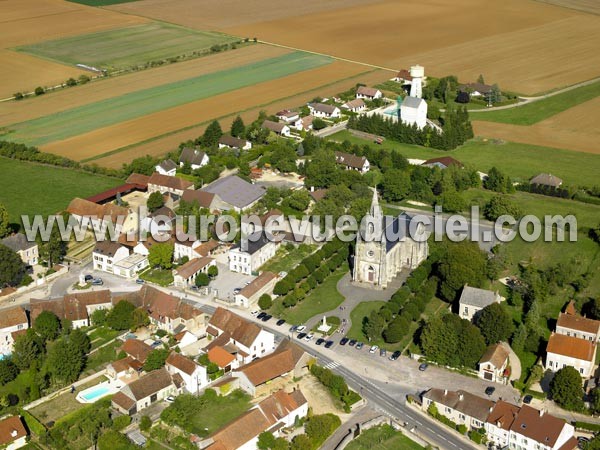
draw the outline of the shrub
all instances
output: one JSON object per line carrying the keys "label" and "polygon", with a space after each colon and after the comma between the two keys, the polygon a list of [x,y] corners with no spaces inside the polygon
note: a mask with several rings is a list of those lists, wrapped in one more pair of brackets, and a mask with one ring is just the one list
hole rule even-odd
{"label": "shrub", "polygon": [[149,430],[151,428],[152,424],[152,422],[150,418],[146,415],[145,415],[141,417],[139,425],[140,430],[145,432]]}
{"label": "shrub", "polygon": [[37,96],[43,95],[45,92],[44,88],[40,86],[39,86],[35,88],[34,93]]}
{"label": "shrub", "polygon": [[267,294],[262,294],[258,301],[258,305],[262,310],[266,310],[270,308],[271,308],[273,302],[271,296]]}
{"label": "shrub", "polygon": [[122,416],[115,417],[113,420],[112,428],[116,431],[120,431],[127,427],[131,422],[131,417],[127,415],[120,415]]}
{"label": "shrub", "polygon": [[21,100],[25,97],[24,96],[21,92],[17,92],[13,94],[13,96],[15,100]]}

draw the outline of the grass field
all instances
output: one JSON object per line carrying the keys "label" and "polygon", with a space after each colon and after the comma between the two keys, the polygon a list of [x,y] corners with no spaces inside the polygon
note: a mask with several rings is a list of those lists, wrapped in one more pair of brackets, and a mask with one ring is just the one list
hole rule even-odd
{"label": "grass field", "polygon": [[297,266],[303,259],[314,251],[316,247],[314,245],[302,244],[290,250],[282,246],[273,257],[260,268],[260,271],[270,271],[276,273],[283,271],[289,271]]}
{"label": "grass field", "polygon": [[389,425],[384,425],[364,431],[363,431],[359,437],[347,445],[346,450],[419,450],[424,448],[404,435],[400,432],[396,431]]}
{"label": "grass field", "polygon": [[9,220],[14,223],[20,223],[20,216],[24,214],[35,215],[35,214],[48,215],[64,210],[75,196],[84,198],[118,185],[123,182],[116,179],[73,170],[41,165],[8,159],[0,157],[0,173],[10,174],[10,183],[6,183],[0,191],[0,203],[5,205],[9,213]]}
{"label": "grass field", "polygon": [[[592,185],[597,184],[597,175],[600,168],[600,156],[592,154],[583,153],[519,143],[498,141],[482,139],[474,139],[454,151],[444,151],[400,143],[389,140],[384,141],[383,148],[399,150],[406,158],[426,159],[444,156],[450,156],[485,173],[494,166],[507,173],[516,180],[525,181],[542,172],[551,173],[562,178],[567,185]],[[329,139],[340,141],[347,140],[360,145],[368,144],[369,141],[351,135],[348,131],[344,130],[329,137]]]}
{"label": "grass field", "polygon": [[15,125],[12,132],[7,135],[7,139],[32,145],[40,145],[74,136],[195,101],[207,98],[255,84],[283,77],[295,73],[319,67],[331,63],[331,59],[302,52],[291,53],[242,66],[212,73],[131,93],[75,108]]}
{"label": "grass field", "polygon": [[597,97],[600,96],[600,81],[584,86],[556,95],[509,109],[485,112],[472,112],[470,115],[472,120],[500,122],[503,123],[519,125],[533,125],[561,112]]}
{"label": "grass field", "polygon": [[366,340],[362,330],[364,318],[369,316],[374,311],[378,311],[387,302],[381,301],[360,302],[352,311],[350,317],[352,325],[349,331],[346,333],[346,337],[360,341]]}
{"label": "grass field", "polygon": [[216,44],[230,43],[239,39],[221,33],[193,30],[178,26],[159,22],[146,24],[87,34],[55,40],[47,41],[25,46],[17,47],[16,50],[47,59],[73,65],[80,63],[100,68],[111,70],[139,65],[152,61],[164,59],[207,49]]}

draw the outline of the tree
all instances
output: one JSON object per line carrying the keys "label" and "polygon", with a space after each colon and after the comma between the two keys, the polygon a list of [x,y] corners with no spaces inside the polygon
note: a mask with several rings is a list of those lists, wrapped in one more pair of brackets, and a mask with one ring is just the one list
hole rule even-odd
{"label": "tree", "polygon": [[444,212],[453,213],[460,212],[467,208],[467,203],[462,196],[458,192],[454,191],[449,191],[447,192],[443,192],[436,202],[436,205],[441,205]]}
{"label": "tree", "polygon": [[58,381],[68,383],[76,381],[84,366],[85,361],[85,357],[74,344],[62,337],[54,343],[50,348],[48,352],[48,368],[53,377]]}
{"label": "tree", "polygon": [[62,240],[58,227],[55,222],[51,231],[49,238],[47,242],[38,241],[40,256],[42,258],[47,262],[48,267],[52,267],[57,263],[62,261],[67,251],[67,243]]}
{"label": "tree", "polygon": [[317,118],[314,119],[312,124],[315,131],[318,131],[327,127],[327,122],[326,122],[322,119],[317,117]]}
{"label": "tree", "polygon": [[220,124],[217,120],[214,120],[206,129],[202,137],[202,145],[209,147],[217,147],[219,140],[223,134]]}
{"label": "tree", "polygon": [[134,331],[141,327],[148,326],[150,323],[148,312],[142,307],[135,309],[132,314],[131,323],[129,330]]}
{"label": "tree", "polygon": [[411,182],[409,174],[405,171],[397,169],[391,169],[386,171],[381,182],[382,194],[385,200],[390,201],[399,201],[405,198],[409,193],[411,186]]}
{"label": "tree", "polygon": [[25,265],[18,254],[4,245],[0,244],[0,287],[3,287],[4,285],[15,286],[19,284],[25,275]]}
{"label": "tree", "polygon": [[441,280],[440,291],[443,297],[452,303],[456,298],[458,292],[466,284],[475,287],[481,287],[486,272],[487,260],[487,255],[478,247],[477,243],[468,241],[460,242],[446,242],[442,251],[444,254],[441,258],[438,269],[438,274]]}
{"label": "tree", "polygon": [[5,206],[1,203],[0,204],[0,239],[1,239],[8,235],[10,231],[10,225],[8,212]]}
{"label": "tree", "polygon": [[14,342],[13,349],[12,358],[19,369],[23,370],[27,369],[40,358],[44,350],[44,346],[40,339],[36,334],[33,329],[28,329],[25,334],[17,336]]}
{"label": "tree", "polygon": [[33,327],[34,329],[40,336],[44,341],[49,341],[53,340],[57,338],[60,332],[60,321],[58,317],[53,313],[49,311],[42,311],[36,319],[35,319]]}
{"label": "tree", "polygon": [[146,205],[149,211],[152,213],[164,206],[164,200],[163,196],[161,192],[156,191],[150,194],[147,200],[147,204]]}
{"label": "tree", "polygon": [[149,262],[152,267],[159,267],[163,269],[171,269],[173,261],[174,245],[167,242],[162,243],[158,243],[150,247],[148,258]]}
{"label": "tree", "polygon": [[315,448],[315,447],[311,439],[307,435],[303,434],[299,434],[294,437],[290,446],[290,450],[303,450]]}
{"label": "tree", "polygon": [[504,193],[509,193],[514,191],[514,188],[512,184],[512,180],[498,169],[496,167],[492,167],[489,171],[487,177],[484,179],[483,184],[484,188],[497,192]]}
{"label": "tree", "polygon": [[369,341],[379,339],[381,338],[383,330],[384,330],[386,323],[382,316],[380,315],[378,311],[372,311],[368,317],[366,317],[363,323],[363,332]]}
{"label": "tree", "polygon": [[218,269],[219,268],[215,265],[213,265],[209,267],[207,273],[210,278],[213,279],[217,277],[219,272]]}
{"label": "tree", "polygon": [[265,293],[265,294],[261,295],[258,301],[258,305],[261,309],[262,310],[268,310],[272,305],[273,304],[272,299],[270,295]]}
{"label": "tree", "polygon": [[497,220],[501,215],[508,215],[514,217],[517,221],[522,215],[522,211],[507,195],[496,195],[489,200],[484,207],[484,215],[488,220],[493,221]]}
{"label": "tree", "polygon": [[600,388],[596,386],[591,392],[591,408],[594,413],[597,414],[600,412]]}
{"label": "tree", "polygon": [[13,380],[17,377],[19,373],[19,369],[13,361],[9,357],[4,359],[0,360],[0,385],[3,385]]}
{"label": "tree", "polygon": [[330,413],[326,414],[312,416],[305,425],[305,430],[306,434],[317,447],[327,439],[332,434],[335,429],[341,425],[341,419],[333,414]]}
{"label": "tree", "polygon": [[297,211],[305,211],[308,207],[310,203],[311,198],[309,193],[305,190],[297,190],[292,192],[289,196],[286,196],[282,203],[282,205],[293,209]]}
{"label": "tree", "polygon": [[205,273],[201,272],[200,274],[199,272],[195,279],[195,285],[199,287],[204,287],[209,285],[210,281],[210,280],[209,276]]}
{"label": "tree", "polygon": [[481,333],[485,339],[487,345],[495,344],[501,341],[507,341],[514,331],[514,326],[511,317],[502,304],[494,303],[482,309],[475,317],[475,325],[480,329]]}
{"label": "tree", "polygon": [[244,138],[245,136],[245,125],[241,117],[238,115],[234,120],[232,123],[231,128],[231,135],[238,138]]}
{"label": "tree", "polygon": [[127,330],[131,328],[132,323],[133,311],[135,310],[135,306],[131,303],[127,301],[123,300],[116,304],[108,314],[106,322],[109,327],[115,330]]}
{"label": "tree", "polygon": [[43,95],[45,92],[44,88],[40,86],[39,86],[35,88],[34,93],[37,96]]}
{"label": "tree", "polygon": [[91,344],[89,336],[83,331],[79,329],[75,329],[70,332],[68,336],[68,340],[79,353],[83,355],[87,354],[91,348]]}
{"label": "tree", "polygon": [[149,416],[145,415],[143,416],[142,416],[139,423],[139,427],[141,431],[146,432],[150,429],[152,425],[152,421]]}
{"label": "tree", "polygon": [[165,364],[165,362],[171,350],[163,349],[154,349],[149,353],[147,358],[144,364],[143,369],[144,371],[148,372],[162,368]]}
{"label": "tree", "polygon": [[108,310],[104,309],[97,309],[92,312],[90,318],[93,326],[102,326],[106,324],[106,319],[108,314]]}
{"label": "tree", "polygon": [[477,82],[481,84],[485,84],[484,78],[482,74],[481,73],[477,79]]}
{"label": "tree", "polygon": [[114,430],[107,430],[102,433],[98,439],[97,444],[99,450],[136,450],[137,448],[126,436],[119,432]]}
{"label": "tree", "polygon": [[582,387],[582,380],[578,371],[570,365],[559,370],[555,375],[550,384],[550,394],[552,399],[560,406],[567,410],[580,411],[584,408],[583,399],[584,393]]}

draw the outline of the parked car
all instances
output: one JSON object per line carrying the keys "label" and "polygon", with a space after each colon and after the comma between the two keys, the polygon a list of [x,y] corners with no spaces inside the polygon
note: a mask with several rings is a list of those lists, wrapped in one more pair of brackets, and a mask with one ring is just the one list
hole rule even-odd
{"label": "parked car", "polygon": [[298,326],[296,325],[292,325],[289,330],[290,333],[292,333],[296,331]]}
{"label": "parked car", "polygon": [[378,345],[374,345],[369,349],[369,353],[372,354],[376,353],[377,351],[378,349],[379,351],[379,347]]}
{"label": "parked car", "polygon": [[312,340],[314,336],[314,334],[312,333],[310,333],[305,336],[304,340],[307,341],[307,342]]}
{"label": "parked car", "polygon": [[284,324],[285,322],[285,320],[283,319],[279,319],[276,323],[277,326],[280,326]]}
{"label": "parked car", "polygon": [[296,327],[296,331],[299,332],[303,332],[306,328],[307,327],[303,325],[299,325]]}
{"label": "parked car", "polygon": [[344,337],[340,340],[340,345],[342,345],[342,346],[347,344],[349,340],[348,338]]}
{"label": "parked car", "polygon": [[269,321],[272,317],[273,316],[269,314],[265,314],[261,319],[261,321],[265,322]]}
{"label": "parked car", "polygon": [[195,292],[200,290],[200,288],[198,286],[194,285],[193,284],[190,288],[190,290],[195,291]]}
{"label": "parked car", "polygon": [[297,339],[300,339],[301,340],[305,338],[307,334],[302,332],[296,335]]}
{"label": "parked car", "polygon": [[390,357],[389,359],[393,361],[396,361],[401,355],[401,351],[395,351]]}
{"label": "parked car", "polygon": [[325,341],[326,340],[322,338],[318,338],[316,342],[315,342],[317,346],[318,346],[322,345]]}
{"label": "parked car", "polygon": [[257,319],[262,320],[262,318],[266,316],[268,314],[265,312],[260,312],[256,317]]}
{"label": "parked car", "polygon": [[329,340],[325,343],[325,348],[331,348],[333,346],[334,342],[335,341]]}
{"label": "parked car", "polygon": [[142,285],[140,284],[145,284],[145,280],[139,278],[135,280],[136,283]]}
{"label": "parked car", "polygon": [[236,295],[240,293],[241,292],[241,288],[236,288],[233,290],[233,294]]}
{"label": "parked car", "polygon": [[495,387],[491,386],[488,386],[485,390],[485,394],[489,396],[491,396],[495,391]]}
{"label": "parked car", "polygon": [[419,371],[424,371],[428,368],[428,364],[426,363],[421,363],[419,367]]}
{"label": "parked car", "polygon": [[92,285],[97,286],[102,286],[103,284],[103,280],[100,278],[94,278],[91,282]]}
{"label": "parked car", "polygon": [[363,342],[358,342],[355,347],[357,350],[361,350],[363,348],[364,344]]}
{"label": "parked car", "polygon": [[166,401],[170,403],[174,402],[176,397],[171,395],[166,398]]}
{"label": "parked car", "polygon": [[355,344],[358,342],[356,340],[352,339],[351,339],[348,344],[348,345],[352,347],[356,345]]}
{"label": "parked car", "polygon": [[380,350],[380,356],[385,357],[387,354],[386,350],[382,348]]}
{"label": "parked car", "polygon": [[533,398],[531,395],[525,395],[523,398],[523,403],[526,404],[530,404]]}
{"label": "parked car", "polygon": [[257,310],[253,310],[251,313],[252,316],[255,316],[259,314],[259,311]]}

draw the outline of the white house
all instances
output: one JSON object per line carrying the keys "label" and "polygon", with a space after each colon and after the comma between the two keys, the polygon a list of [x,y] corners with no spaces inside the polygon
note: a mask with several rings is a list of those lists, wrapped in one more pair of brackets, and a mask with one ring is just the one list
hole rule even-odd
{"label": "white house", "polygon": [[337,118],[341,117],[341,110],[337,106],[321,103],[309,103],[308,106],[311,115],[315,117],[324,118]]}
{"label": "white house", "polygon": [[235,295],[234,299],[236,305],[246,308],[249,308],[257,303],[260,296],[266,293],[271,293],[278,277],[274,272],[264,271],[248,285],[241,289],[239,293]]}
{"label": "white house", "polygon": [[184,264],[173,270],[174,282],[175,286],[180,287],[189,287],[194,285],[197,276],[201,273],[208,273],[208,269],[212,266],[216,266],[216,260],[209,257],[198,257],[190,260]]}
{"label": "white house", "polygon": [[171,176],[175,176],[177,167],[176,163],[171,160],[172,159],[166,159],[168,160],[164,160],[155,166],[155,171],[163,175]]}
{"label": "white house", "polygon": [[500,383],[506,383],[508,379],[505,372],[509,364],[509,354],[502,344],[495,344],[488,347],[488,348],[481,358],[478,364],[478,376],[483,379],[488,381]]}
{"label": "white house", "polygon": [[113,264],[113,273],[116,275],[131,279],[137,277],[140,272],[141,272],[149,266],[149,261],[147,256],[136,253],[132,253],[132,254],[121,260]]}
{"label": "white house", "polygon": [[283,123],[276,122],[268,120],[265,120],[262,125],[262,128],[270,130],[276,134],[281,136],[288,137],[292,134],[289,126]]}
{"label": "white house", "polygon": [[556,372],[564,367],[569,366],[575,368],[580,374],[582,378],[587,379],[593,376],[595,364],[596,352],[596,342],[584,339],[577,338],[561,334],[552,333],[548,341],[546,352],[547,351],[545,369]]}
{"label": "white house", "polygon": [[219,149],[224,148],[229,148],[239,150],[249,150],[252,148],[252,144],[249,140],[242,139],[228,135],[223,135],[219,140],[218,145]]}
{"label": "white house", "polygon": [[182,167],[187,163],[190,165],[192,170],[195,170],[204,166],[209,163],[210,160],[208,155],[204,152],[191,148],[187,147],[182,150],[180,157],[179,162],[180,167]]}
{"label": "white house", "polygon": [[28,434],[24,426],[20,416],[11,416],[0,420],[0,447],[9,450],[14,450],[23,447],[27,444],[27,438]]}
{"label": "white house", "polygon": [[176,352],[171,352],[167,358],[164,366],[171,375],[179,374],[183,380],[183,388],[191,394],[199,394],[200,390],[210,382],[205,367],[198,364],[192,360]]}
{"label": "white house", "polygon": [[117,393],[112,398],[112,407],[123,414],[132,415],[167,397],[179,393],[184,381],[178,373],[171,375],[165,367],[151,372],[126,385]]}
{"label": "white house", "polygon": [[106,240],[108,241],[98,241],[92,253],[93,267],[94,270],[99,270],[110,273],[114,273],[113,264],[117,263],[129,256],[129,250],[127,247],[123,246],[117,242]]}
{"label": "white house", "polygon": [[112,308],[112,302],[111,291],[106,290],[76,292],[71,294],[66,294],[62,297],[54,299],[46,300],[30,299],[30,317],[31,323],[35,323],[36,318],[44,311],[49,311],[56,315],[60,320],[70,320],[73,329],[90,326],[90,317],[93,312],[98,309],[108,309]]}
{"label": "white house", "polygon": [[518,406],[499,400],[494,406],[485,424],[485,428],[488,441],[496,445],[497,448],[506,448],[509,444],[510,434],[510,430],[520,409]]}
{"label": "white house", "polygon": [[476,288],[465,285],[463,288],[459,301],[459,317],[472,321],[475,315],[484,308],[494,303],[500,303],[501,297],[497,292]]}
{"label": "white house", "polygon": [[378,99],[383,97],[383,95],[381,91],[377,89],[364,86],[360,86],[357,90],[356,94],[356,98],[359,99],[366,99],[371,100]]}
{"label": "white house", "polygon": [[209,256],[214,254],[215,250],[219,247],[219,243],[213,239],[203,242],[199,240],[191,241],[180,241],[176,239],[174,242],[174,260],[176,261],[186,257],[190,260],[204,256]]}
{"label": "white house", "polygon": [[287,110],[283,110],[276,113],[276,116],[278,119],[287,123],[291,123],[296,121],[300,116],[298,112],[294,111]]}
{"label": "white house", "polygon": [[9,248],[18,254],[26,265],[32,266],[37,264],[39,259],[39,251],[37,243],[35,241],[29,242],[23,233],[15,233],[1,240],[0,243]]}
{"label": "white house", "polygon": [[183,195],[184,191],[191,189],[194,189],[194,184],[191,182],[178,177],[163,175],[155,171],[150,177],[148,183],[148,193],[159,192],[163,194],[170,194],[179,198]]}
{"label": "white house", "polygon": [[342,108],[352,112],[358,113],[359,112],[366,110],[366,106],[365,101],[360,98],[358,98],[347,102],[342,105]]}
{"label": "white house", "polygon": [[310,115],[297,119],[293,124],[293,127],[299,131],[309,131],[313,129],[313,124],[314,116]]}
{"label": "white house", "polygon": [[336,151],[335,156],[336,163],[342,166],[347,170],[354,170],[358,171],[363,174],[370,170],[370,164],[367,158],[363,156],[358,156],[353,154]]}
{"label": "white house", "polygon": [[25,332],[29,327],[27,315],[22,307],[18,306],[14,306],[0,311],[0,354],[6,356],[12,354],[13,347],[15,338],[20,334]]}
{"label": "white house", "polygon": [[229,265],[229,269],[233,272],[238,272],[249,275],[255,272],[266,262],[274,256],[279,245],[279,242],[275,242],[274,239],[268,237],[261,231],[248,236],[246,249],[244,249],[238,244],[231,248],[228,255]]}
{"label": "white house", "polygon": [[433,404],[437,409],[438,413],[446,417],[459,425],[465,425],[468,430],[483,428],[494,405],[492,401],[477,396],[463,390],[451,391],[440,389],[431,389],[422,395],[422,407],[426,412]]}
{"label": "white house", "polygon": [[423,129],[427,123],[427,104],[424,99],[415,97],[409,96],[405,97],[400,106],[400,118],[401,122],[407,125],[416,125],[418,129]]}
{"label": "white house", "polygon": [[556,333],[583,339],[589,340],[594,342],[598,342],[600,338],[600,321],[591,319],[578,315],[575,309],[573,300],[571,301],[567,307],[564,313],[560,313],[556,325]]}
{"label": "white house", "polygon": [[527,405],[522,405],[510,428],[509,445],[509,449],[530,450],[538,450],[542,449],[559,450],[573,450],[579,447],[577,440],[574,436],[574,427],[561,419],[546,413],[543,409],[539,410],[533,408]]}

